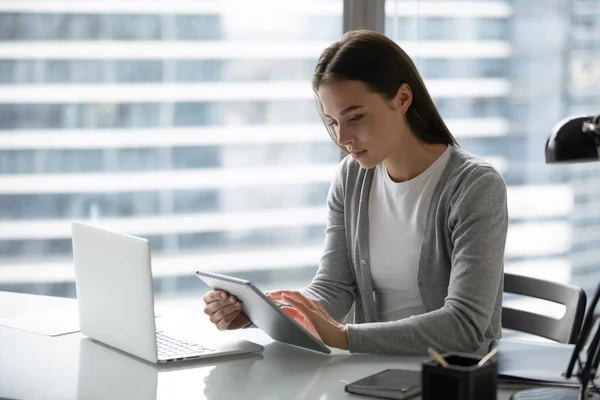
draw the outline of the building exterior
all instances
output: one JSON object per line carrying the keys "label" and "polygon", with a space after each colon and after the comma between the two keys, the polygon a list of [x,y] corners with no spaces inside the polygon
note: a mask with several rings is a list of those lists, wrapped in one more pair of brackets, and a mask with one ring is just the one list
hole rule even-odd
{"label": "building exterior", "polygon": [[[568,13],[571,27],[568,38],[570,45],[568,51],[568,90],[566,90],[566,98],[569,115],[600,115],[600,0],[577,0],[569,3]],[[586,289],[588,293],[593,292],[600,282],[600,166],[595,163],[579,165],[572,168],[570,178],[574,192],[575,207],[571,219],[573,230],[572,248],[569,259],[573,269],[572,283]]]}
{"label": "building exterior", "polygon": [[[198,269],[237,274],[268,285],[290,282],[306,283],[314,273],[323,243],[327,189],[341,154],[320,123],[310,85],[311,72],[321,50],[341,35],[343,1],[255,2],[198,1],[190,2],[18,1],[0,1],[0,289],[62,295],[74,295],[69,222],[74,219],[96,221],[104,226],[148,238],[153,249],[153,268],[159,294],[196,289],[198,283],[191,274]],[[593,263],[600,258],[600,191],[598,183],[600,168],[545,166],[542,147],[555,122],[572,112],[600,110],[597,88],[584,95],[589,80],[598,85],[598,71],[586,50],[598,47],[598,18],[581,17],[589,7],[598,12],[597,1],[473,1],[420,1],[386,1],[386,32],[414,58],[443,116],[463,147],[490,160],[503,174],[509,186],[510,231],[507,247],[507,269],[565,282],[571,280],[588,288],[600,275]],[[567,90],[576,82],[581,89]]]}
{"label": "building exterior", "polygon": [[[452,83],[454,97],[437,97],[435,101],[443,117],[450,121],[459,118],[473,126],[472,130],[453,128],[462,147],[491,160],[503,175],[508,186],[510,226],[506,252],[506,270],[564,282],[571,280],[571,265],[568,259],[571,241],[572,228],[568,219],[573,209],[573,191],[568,181],[568,167],[547,166],[544,162],[544,144],[555,123],[565,116],[562,94],[564,83],[550,86],[546,82],[561,82],[565,75],[564,50],[566,43],[563,37],[568,31],[561,2],[511,1],[476,2],[412,2],[413,9],[401,1],[388,1],[386,31],[391,36],[406,42],[406,48],[417,63],[426,81],[442,78]],[[417,42],[414,49],[409,48],[412,40]]]}

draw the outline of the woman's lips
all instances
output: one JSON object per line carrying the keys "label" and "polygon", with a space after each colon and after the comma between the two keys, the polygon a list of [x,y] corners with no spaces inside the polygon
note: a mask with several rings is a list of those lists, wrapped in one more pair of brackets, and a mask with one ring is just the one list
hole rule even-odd
{"label": "woman's lips", "polygon": [[367,151],[368,150],[362,150],[364,151],[356,152],[352,152],[352,156],[354,159],[358,159],[362,157]]}

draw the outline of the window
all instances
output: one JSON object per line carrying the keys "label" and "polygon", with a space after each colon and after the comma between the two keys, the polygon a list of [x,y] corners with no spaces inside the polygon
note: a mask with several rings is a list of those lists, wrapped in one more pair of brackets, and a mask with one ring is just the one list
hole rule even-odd
{"label": "window", "polygon": [[0,174],[15,174],[19,173],[24,174],[29,173],[33,173],[35,169],[35,156],[34,151],[13,150],[9,151],[0,151]]}
{"label": "window", "polygon": [[[180,82],[255,81],[289,81],[310,79],[317,60],[311,58],[304,60],[234,60],[85,60],[0,60],[0,84],[13,85],[21,84],[80,83],[160,83],[165,81]],[[165,71],[170,71],[167,76]]]}
{"label": "window", "polygon": [[42,172],[47,173],[84,173],[102,171],[103,163],[103,155],[101,150],[79,150],[75,151],[69,150],[37,150],[34,155],[36,158],[36,164],[38,164],[34,172],[38,173]]}
{"label": "window", "polygon": [[[131,148],[127,149],[119,149],[114,151],[113,164],[114,168],[105,168],[109,171],[121,172],[134,171],[155,171],[161,169],[161,164],[160,149],[148,148]],[[162,167],[165,168],[164,164]]]}
{"label": "window", "polygon": [[[72,219],[95,221],[149,239],[154,257],[171,257],[181,253],[196,258],[204,268],[218,272],[224,267],[219,257],[232,252],[249,251],[261,253],[269,265],[263,266],[244,260],[226,271],[257,281],[258,286],[302,286],[316,269],[324,236],[326,199],[332,175],[341,156],[322,125],[315,106],[310,82],[317,57],[327,44],[339,38],[342,28],[342,1],[310,1],[311,5],[285,2],[280,3],[206,2],[199,0],[168,14],[153,3],[136,13],[106,1],[89,10],[79,4],[46,4],[43,9],[17,12],[0,9],[0,46],[5,56],[0,61],[0,87],[9,98],[0,105],[0,214],[4,232],[16,232],[0,240],[0,275],[16,264],[42,266],[48,275],[29,276],[26,268],[8,271],[16,280],[6,284],[21,291],[73,295],[73,277],[56,284],[50,277],[73,260],[68,227]],[[172,293],[173,288],[189,286],[197,297],[197,283],[192,275],[158,269],[154,271],[156,281],[170,281],[174,285],[157,285],[157,300]],[[308,254],[313,261],[277,258],[286,252]],[[263,13],[268,3],[269,15]]]}
{"label": "window", "polygon": [[462,59],[434,58],[420,59],[418,67],[419,71],[423,78],[478,78],[507,77],[509,64],[505,60],[499,59],[474,58]]}
{"label": "window", "polygon": [[33,257],[38,256],[47,257],[48,254],[53,254],[67,256],[72,253],[71,240],[67,239],[46,239],[44,240],[6,240],[0,241],[0,254],[5,258],[21,257],[23,253],[29,254]]}
{"label": "window", "polygon": [[81,60],[49,60],[42,63],[44,71],[44,76],[43,81],[35,83],[86,83],[102,82],[104,78],[103,64],[97,61]]}
{"label": "window", "polygon": [[491,97],[493,98],[479,97],[474,98],[462,98],[442,99],[436,100],[436,105],[442,117],[449,119],[455,118],[466,118],[501,117],[506,116],[507,112],[508,103],[505,98]]}
{"label": "window", "polygon": [[198,82],[217,81],[222,80],[221,76],[227,62],[226,60],[181,60],[177,61],[170,61],[171,64],[174,71],[174,81],[179,82]]}
{"label": "window", "polygon": [[209,168],[218,168],[221,164],[220,156],[221,152],[221,147],[213,146],[207,146],[205,147],[188,147],[172,148],[170,152],[173,168],[178,169]]}
{"label": "window", "polygon": [[418,21],[414,18],[401,17],[399,16],[395,17],[391,17],[387,16],[385,24],[386,28],[386,34],[391,36],[392,35],[399,41],[411,40],[415,40],[417,36],[418,28],[417,23]]}
{"label": "window", "polygon": [[175,28],[175,35],[174,39],[181,40],[217,40],[222,39],[221,18],[219,15],[200,15],[196,16],[182,15],[180,16],[175,16],[172,22]]}
{"label": "window", "polygon": [[[598,94],[593,65],[597,53],[591,50],[600,44],[598,35],[590,35],[596,16],[565,13],[565,7],[577,9],[575,1],[524,6],[521,2],[470,2],[468,9],[459,9],[451,2],[437,1],[434,7],[414,7],[408,0],[388,0],[386,33],[403,45],[408,38],[412,41],[407,48],[418,66],[440,112],[463,148],[486,158],[500,170],[508,186],[510,224],[505,263],[506,271],[533,275],[544,279],[567,280],[592,292],[600,277],[599,267],[590,268],[594,260],[600,259],[600,246],[590,243],[600,232],[600,221],[590,216],[590,210],[600,209],[600,191],[589,188],[600,188],[600,171],[597,164],[567,165],[546,165],[544,158],[544,143],[558,121],[568,115],[600,113]],[[441,81],[453,86],[455,93],[436,92],[435,87]],[[519,268],[526,258],[530,267],[527,271]],[[548,190],[563,194],[559,196],[543,195]],[[520,200],[514,193],[520,193],[526,200]],[[537,212],[543,203],[545,213]],[[554,269],[545,267],[550,263],[556,265]]]}
{"label": "window", "polygon": [[[125,217],[157,215],[160,211],[160,200],[161,192],[124,192],[120,193],[87,193],[12,195],[3,195],[0,199],[0,221],[22,220],[83,219],[100,216],[107,217]],[[197,209],[205,203],[198,203]],[[173,196],[178,197],[177,192],[173,192]]]}
{"label": "window", "polygon": [[125,83],[138,83],[145,82],[152,83],[161,82],[163,79],[163,62],[154,60],[135,61],[125,60],[115,62],[114,68],[116,77],[115,81]]}
{"label": "window", "polygon": [[[7,233],[13,224],[21,223],[18,236],[0,239],[0,265],[42,265],[51,276],[55,262],[71,263],[68,234],[42,236],[75,219],[104,219],[150,240],[154,255],[168,257],[184,252],[204,261],[207,254],[217,256],[207,268],[218,272],[223,266],[218,255],[250,249],[270,260],[267,267],[245,262],[227,268],[229,272],[242,274],[265,288],[286,286],[282,279],[293,276],[309,279],[318,263],[325,221],[323,212],[331,176],[339,160],[339,152],[320,122],[310,86],[311,73],[322,48],[341,36],[343,4],[340,0],[295,2],[235,2],[235,8],[212,0],[204,10],[199,0],[192,9],[169,14],[149,3],[142,13],[120,12],[109,1],[93,12],[65,4],[20,12],[0,8],[0,86],[6,98],[0,108],[0,189],[0,218]],[[385,33],[409,49],[444,119],[464,148],[489,159],[502,172],[511,193],[524,190],[531,202],[545,204],[543,216],[526,205],[510,202],[511,232],[507,245],[506,271],[514,271],[524,257],[542,266],[550,258],[565,270],[549,271],[544,277],[557,280],[569,275],[572,282],[589,289],[600,277],[589,269],[591,259],[600,259],[582,232],[600,231],[595,219],[585,220],[583,210],[600,208],[600,193],[588,189],[600,186],[598,165],[552,166],[544,164],[543,144],[557,121],[574,113],[598,113],[598,91],[584,89],[594,83],[593,56],[600,45],[587,18],[564,12],[558,4],[544,5],[544,18],[538,18],[536,7],[521,7],[512,1],[470,2],[466,11],[442,0],[431,7],[403,7],[405,0],[388,0]],[[42,276],[28,276],[24,269],[8,271],[21,290],[57,294]],[[157,280],[175,279],[175,287],[195,287],[182,272],[155,270]],[[276,258],[279,250],[311,255],[312,262]],[[566,208],[558,196],[545,196],[546,186],[564,195]],[[515,240],[537,239],[515,251]],[[557,21],[568,29],[551,29],[546,21]],[[565,239],[566,246],[554,246],[551,236]],[[227,218],[237,218],[245,227],[232,227]],[[161,284],[157,297],[170,295]],[[296,280],[289,287],[301,286]]]}
{"label": "window", "polygon": [[19,84],[33,82],[38,82],[39,78],[38,79],[37,68],[42,62],[38,61],[18,60],[20,61],[6,60],[0,60],[0,84]]}
{"label": "window", "polygon": [[0,37],[4,40],[61,40],[65,41],[74,40],[159,40],[163,37],[162,30],[162,19],[160,15],[88,14],[82,14],[67,12],[63,13],[0,13]]}
{"label": "window", "polygon": [[433,17],[429,18],[420,20],[422,27],[420,31],[421,35],[421,39],[430,40],[451,40],[453,36],[454,32],[454,20],[450,18],[440,18]]}
{"label": "window", "polygon": [[194,103],[190,102],[183,103],[177,103],[173,105],[173,126],[189,126],[208,125],[215,119],[216,110],[218,106],[212,104],[201,102]]}
{"label": "window", "polygon": [[505,40],[509,39],[509,30],[510,18],[481,18],[477,20],[477,36],[482,40]]}
{"label": "window", "polygon": [[25,129],[95,128],[130,128],[153,127],[159,126],[160,109],[172,105],[162,104],[127,103],[123,104],[66,104],[0,104],[0,136],[3,131]]}
{"label": "window", "polygon": [[104,29],[108,37],[112,40],[159,40],[163,37],[162,30],[162,21],[160,15],[106,15],[103,17]]}

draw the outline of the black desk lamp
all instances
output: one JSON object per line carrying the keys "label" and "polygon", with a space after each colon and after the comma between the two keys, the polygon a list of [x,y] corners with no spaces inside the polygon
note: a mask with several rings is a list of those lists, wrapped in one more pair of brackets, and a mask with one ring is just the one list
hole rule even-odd
{"label": "black desk lamp", "polygon": [[[594,380],[600,361],[600,324],[597,324],[594,312],[600,298],[600,283],[585,315],[583,325],[564,376],[570,378],[575,375],[581,383],[581,388],[540,388],[521,391],[512,396],[512,400],[600,400],[600,395],[596,394],[597,389],[594,385]],[[546,142],[546,163],[572,163],[596,161],[600,161],[600,115],[593,117],[578,117],[565,119],[558,124],[554,132]],[[575,365],[577,363],[577,370],[574,374]],[[587,387],[592,381],[592,388]],[[583,351],[587,343],[587,350]],[[593,338],[588,343],[589,337]]]}
{"label": "black desk lamp", "polygon": [[584,116],[568,118],[558,123],[553,133],[548,139],[546,143],[546,163],[550,164],[563,163],[572,163],[600,161],[600,115],[594,117]]}

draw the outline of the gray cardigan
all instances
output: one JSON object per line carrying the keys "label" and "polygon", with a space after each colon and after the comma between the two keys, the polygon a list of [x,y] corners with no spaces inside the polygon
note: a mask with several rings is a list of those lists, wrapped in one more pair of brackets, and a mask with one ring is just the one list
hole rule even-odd
{"label": "gray cardigan", "polygon": [[506,189],[504,179],[490,164],[455,146],[446,167],[434,191],[429,209],[419,263],[418,284],[426,313],[401,320],[389,322],[377,322],[377,306],[371,281],[368,236],[368,200],[374,169],[364,169],[352,158],[346,157],[340,164],[328,194],[328,214],[324,250],[316,276],[302,292],[305,296],[317,299],[335,320],[342,322],[354,304],[354,324],[347,325],[350,352],[396,354],[426,353],[427,347],[431,346],[440,351],[476,352],[490,340],[501,337],[501,312],[503,289],[504,254],[508,223]]}

